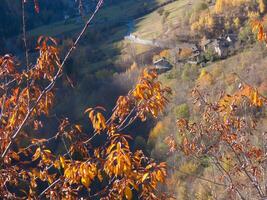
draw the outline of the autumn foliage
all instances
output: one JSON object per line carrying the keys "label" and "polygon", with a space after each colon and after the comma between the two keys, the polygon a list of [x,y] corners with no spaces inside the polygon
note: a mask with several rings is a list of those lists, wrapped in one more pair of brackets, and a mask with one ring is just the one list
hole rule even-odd
{"label": "autumn foliage", "polygon": [[[193,118],[187,119],[181,118],[177,119],[177,130],[176,134],[171,133],[164,141],[168,148],[168,153],[174,157],[178,155],[183,157],[184,161],[168,161],[173,163],[170,167],[173,171],[173,177],[189,177],[186,181],[193,179],[197,188],[185,188],[197,199],[266,199],[266,189],[266,134],[263,126],[267,123],[263,119],[265,115],[267,100],[265,96],[259,92],[258,88],[250,84],[236,73],[230,75],[238,81],[236,89],[230,94],[223,91],[217,93],[217,97],[212,96],[207,89],[210,85],[207,73],[202,71],[196,86],[192,91],[192,98],[193,106],[201,113],[199,118]],[[266,45],[266,32],[262,21],[253,21],[251,24],[258,40]],[[174,184],[183,189],[182,181],[177,181],[173,178],[169,178],[166,183]],[[183,192],[177,189],[177,196],[188,197]],[[200,181],[201,186],[197,185]]]}
{"label": "autumn foliage", "polygon": [[[51,38],[40,37],[38,41],[38,47],[40,54],[35,65],[29,70],[18,70],[19,67],[14,58],[8,55],[1,57],[1,77],[2,81],[1,90],[1,153],[2,157],[1,170],[2,177],[0,182],[1,186],[0,193],[2,197],[11,198],[25,197],[29,198],[49,196],[56,199],[68,199],[77,198],[82,196],[91,198],[96,197],[104,199],[132,199],[133,192],[138,193],[144,199],[158,199],[162,194],[157,193],[157,187],[159,183],[163,183],[166,175],[166,164],[162,163],[158,164],[140,151],[132,152],[128,141],[132,139],[130,135],[121,132],[138,118],[144,121],[150,115],[157,117],[168,101],[166,95],[171,91],[167,88],[163,88],[157,80],[157,75],[153,70],[145,69],[138,83],[126,96],[120,96],[110,118],[106,120],[103,113],[105,109],[101,107],[89,108],[84,112],[89,114],[89,119],[93,125],[94,133],[90,134],[84,132],[80,124],[72,124],[66,119],[62,120],[57,133],[51,138],[36,138],[25,129],[38,129],[42,123],[38,118],[43,115],[47,116],[53,104],[54,94],[52,87],[56,75],[62,72],[61,65],[55,40]],[[54,149],[49,149],[47,145],[53,140],[64,143],[67,152],[62,155],[57,154]],[[90,142],[100,135],[106,138],[103,142],[93,148]],[[44,185],[48,188],[40,192],[38,186],[39,181]],[[105,186],[98,189],[91,189],[94,185]],[[28,168],[28,164],[35,167]],[[14,187],[21,190],[13,190]]]}
{"label": "autumn foliage", "polygon": [[[132,199],[134,195],[144,199],[165,199],[165,194],[160,191],[158,186],[165,182],[166,172],[166,166],[165,162],[159,163],[148,157],[140,150],[133,152],[129,143],[132,138],[129,133],[125,133],[125,129],[139,119],[144,121],[150,116],[157,117],[163,110],[168,102],[167,98],[170,93],[170,89],[162,86],[158,79],[155,71],[151,69],[145,69],[141,75],[137,84],[126,96],[120,96],[108,119],[104,117],[109,114],[103,107],[99,106],[85,110],[92,127],[93,132],[89,133],[79,124],[73,124],[66,118],[61,120],[58,129],[52,137],[48,138],[34,134],[40,129],[53,106],[55,95],[54,87],[57,81],[63,74],[63,67],[66,60],[78,43],[103,1],[99,1],[95,12],[89,20],[64,59],[60,59],[58,46],[56,40],[50,37],[39,37],[37,47],[39,54],[35,64],[28,66],[23,66],[13,55],[0,56],[0,77],[1,81],[0,90],[0,151],[1,155],[0,182],[0,197],[6,199],[41,199],[45,198],[58,199],[76,199],[80,198],[93,199]],[[65,151],[61,153],[50,143],[56,143],[64,147]],[[38,1],[34,1],[36,13],[40,11]]]}
{"label": "autumn foliage", "polygon": [[[163,112],[167,104],[171,89],[162,85],[155,70],[151,68],[145,68],[140,75],[136,84],[126,95],[118,97],[113,109],[109,111],[101,106],[87,108],[84,113],[91,128],[84,128],[80,123],[72,123],[67,117],[60,120],[59,125],[50,138],[36,134],[44,125],[54,105],[56,93],[54,86],[63,74],[64,65],[73,50],[74,51],[87,28],[104,1],[100,0],[95,11],[86,23],[81,33],[73,44],[65,57],[61,58],[57,42],[54,38],[41,36],[37,42],[38,57],[35,64],[22,64],[13,56],[8,54],[0,57],[0,157],[0,197],[4,199],[109,199],[132,199],[136,198],[149,200],[164,199],[173,199],[172,195],[164,192],[162,185],[173,183],[167,181],[167,169],[177,170],[165,162],[157,162],[140,150],[133,150],[131,142],[135,137],[134,133],[128,133],[127,128],[137,121],[143,122],[151,117],[156,118]],[[259,141],[266,141],[266,133],[258,134],[256,130],[261,121],[253,114],[265,107],[267,103],[266,97],[258,92],[257,88],[243,81],[236,92],[229,94],[222,92],[216,101],[209,100],[209,96],[200,92],[199,88],[195,88],[192,92],[193,102],[199,109],[201,118],[197,120],[190,120],[189,107],[185,103],[174,111],[187,119],[177,119],[176,131],[162,141],[168,146],[168,156],[178,152],[183,153],[184,159],[191,158],[207,162],[214,167],[216,172],[212,180],[204,180],[224,188],[226,199],[245,199],[248,192],[258,199],[266,199],[266,148],[264,142],[255,143],[255,137]],[[214,13],[201,13],[201,18],[192,24],[192,29],[200,31],[212,30],[215,26],[214,15],[222,12],[225,8],[242,5],[247,0],[233,1],[216,1]],[[209,71],[203,70],[196,82],[202,89],[214,84],[215,80]],[[267,36],[261,21],[254,21],[252,25],[259,41],[267,43]],[[197,167],[191,162],[183,164],[180,168],[191,173],[197,171]],[[166,128],[160,121],[154,129],[151,138],[155,140],[159,132]],[[163,50],[158,57],[170,57],[170,50]],[[266,10],[264,1],[259,1],[262,14]],[[38,1],[34,0],[35,12],[40,12]],[[192,52],[182,51],[182,57],[186,57]],[[56,144],[61,147],[60,151],[52,144]],[[247,111],[254,113],[247,118]]]}
{"label": "autumn foliage", "polygon": [[233,95],[223,95],[215,102],[210,103],[209,97],[204,95],[197,89],[192,90],[192,95],[195,104],[203,109],[202,118],[198,121],[190,121],[186,119],[178,119],[177,124],[180,141],[177,141],[177,136],[171,135],[167,137],[164,141],[169,147],[169,153],[173,154],[176,152],[183,152],[186,157],[203,162],[204,159],[208,166],[212,166],[213,172],[213,176],[200,178],[205,182],[209,182],[215,187],[223,188],[229,192],[224,194],[222,198],[237,199],[246,199],[250,196],[259,199],[266,197],[265,184],[265,161],[266,157],[265,152],[264,142],[255,142],[255,137],[260,140],[264,140],[265,136],[258,133],[258,127],[260,122],[257,118],[247,116],[246,110],[259,110],[266,106],[266,98],[259,94],[257,90],[249,85],[244,85]]}

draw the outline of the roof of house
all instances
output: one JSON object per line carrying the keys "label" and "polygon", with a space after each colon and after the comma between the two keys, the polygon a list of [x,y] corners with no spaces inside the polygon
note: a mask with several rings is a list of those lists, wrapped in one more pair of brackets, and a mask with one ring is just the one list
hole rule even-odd
{"label": "roof of house", "polygon": [[167,59],[163,57],[163,58],[160,59],[154,62],[153,61],[153,65],[157,68],[170,68],[173,66],[166,60]]}
{"label": "roof of house", "polygon": [[229,42],[235,42],[237,39],[237,35],[235,34],[227,34],[226,36],[226,40]]}
{"label": "roof of house", "polygon": [[162,64],[169,63],[166,58],[163,57],[153,62],[154,65],[158,64]]}
{"label": "roof of house", "polygon": [[217,38],[219,39],[216,39],[213,41],[213,45],[216,47],[225,48],[229,46],[229,45],[228,41],[222,38]]}

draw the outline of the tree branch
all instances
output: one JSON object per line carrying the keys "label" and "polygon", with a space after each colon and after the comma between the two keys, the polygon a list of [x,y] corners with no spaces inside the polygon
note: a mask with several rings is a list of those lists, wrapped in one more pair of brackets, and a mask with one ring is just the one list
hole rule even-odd
{"label": "tree branch", "polygon": [[62,71],[63,67],[70,56],[77,46],[82,37],[88,28],[91,22],[102,5],[104,1],[105,0],[99,0],[94,12],[88,20],[72,46],[71,46],[69,50],[65,56],[56,74],[53,79],[42,92],[39,96],[34,104],[29,110],[22,122],[11,138],[10,142],[9,143],[1,156],[1,159],[3,159],[6,155],[11,146],[15,139],[22,129],[26,123],[33,111],[36,107],[44,95],[50,91],[54,86],[60,75]]}

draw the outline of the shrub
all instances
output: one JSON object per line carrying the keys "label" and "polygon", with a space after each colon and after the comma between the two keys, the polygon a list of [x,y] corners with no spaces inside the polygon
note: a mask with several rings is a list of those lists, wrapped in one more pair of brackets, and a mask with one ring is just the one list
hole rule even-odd
{"label": "shrub", "polygon": [[164,7],[163,9],[162,7],[158,9],[157,12],[160,16],[162,16],[164,12]]}
{"label": "shrub", "polygon": [[192,50],[189,48],[183,48],[180,53],[179,56],[183,59],[188,57],[192,55]]}
{"label": "shrub", "polygon": [[183,104],[181,104],[177,106],[173,109],[173,112],[176,118],[180,119],[181,118],[189,119],[190,115],[190,113],[189,106],[185,103]]}
{"label": "shrub", "polygon": [[221,76],[223,72],[223,66],[219,63],[214,66],[212,66],[212,70],[211,73],[213,77],[217,78]]}
{"label": "shrub", "polygon": [[156,143],[155,147],[151,152],[151,156],[152,158],[156,158],[158,160],[165,160],[166,158],[166,156],[169,150],[168,146],[165,143],[161,142],[157,142],[157,145]]}
{"label": "shrub", "polygon": [[179,68],[178,70],[178,67],[173,68],[171,71],[170,70],[167,74],[166,72],[166,78],[169,79],[176,79],[181,76],[181,72]]}
{"label": "shrub", "polygon": [[255,41],[254,36],[253,38],[253,33],[251,27],[247,25],[248,26],[245,26],[241,28],[239,33],[238,36],[239,41],[249,43],[249,42],[251,43]]}
{"label": "shrub", "polygon": [[213,84],[214,80],[212,75],[204,69],[202,69],[198,79],[197,81],[200,87],[205,87]]}
{"label": "shrub", "polygon": [[203,2],[198,2],[200,3],[195,4],[193,10],[194,8],[194,12],[198,13],[198,12],[208,9],[208,5],[207,4]]}
{"label": "shrub", "polygon": [[184,163],[180,166],[179,170],[184,173],[187,174],[194,174],[197,170],[198,166],[194,163],[191,161],[189,162]]}
{"label": "shrub", "polygon": [[212,62],[215,60],[216,60],[216,56],[215,52],[212,48],[208,48],[206,52],[204,54],[205,59]]}
{"label": "shrub", "polygon": [[150,132],[149,135],[148,144],[151,145],[155,145],[156,142],[159,138],[160,140],[165,137],[166,137],[171,124],[173,123],[170,118],[167,117],[162,120],[158,122],[157,123],[154,127]]}
{"label": "shrub", "polygon": [[165,129],[164,128],[163,122],[161,121],[160,120],[152,130],[149,135],[149,141],[155,141],[159,136],[160,135],[164,132]]}
{"label": "shrub", "polygon": [[182,72],[181,79],[185,81],[194,80],[198,77],[199,71],[199,66],[197,65],[186,64],[185,63],[184,68]]}

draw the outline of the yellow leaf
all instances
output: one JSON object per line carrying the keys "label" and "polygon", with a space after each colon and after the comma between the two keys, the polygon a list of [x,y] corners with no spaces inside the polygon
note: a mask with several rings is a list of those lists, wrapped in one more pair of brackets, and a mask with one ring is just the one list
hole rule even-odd
{"label": "yellow leaf", "polygon": [[48,176],[47,179],[50,185],[51,184],[55,181],[54,180],[52,176]]}
{"label": "yellow leaf", "polygon": [[64,157],[60,156],[59,159],[60,159],[60,163],[63,169],[65,166],[65,161]]}
{"label": "yellow leaf", "polygon": [[45,149],[44,152],[48,154],[51,154],[51,151],[47,149]]}
{"label": "yellow leaf", "polygon": [[260,98],[257,104],[258,107],[262,107],[263,105],[263,100],[261,99]]}
{"label": "yellow leaf", "polygon": [[120,152],[121,150],[121,143],[119,141],[117,144],[117,151]]}
{"label": "yellow leaf", "polygon": [[15,124],[17,115],[17,111],[14,111],[12,115],[11,116],[9,124],[11,124],[9,126],[11,127]]}
{"label": "yellow leaf", "polygon": [[132,198],[132,192],[130,188],[128,187],[126,187],[125,190],[125,196],[127,200],[131,200]]}
{"label": "yellow leaf", "polygon": [[12,158],[18,161],[20,158],[20,157],[16,152],[12,152],[11,155]]}
{"label": "yellow leaf", "polygon": [[89,118],[94,124],[93,120],[94,122],[94,110],[91,110],[89,113]]}
{"label": "yellow leaf", "polygon": [[41,151],[40,147],[38,148],[37,148],[35,153],[32,158],[32,162],[33,161],[37,160],[40,156],[41,155]]}
{"label": "yellow leaf", "polygon": [[82,126],[80,125],[75,125],[75,127],[81,134],[82,130]]}
{"label": "yellow leaf", "polygon": [[139,190],[138,185],[131,180],[128,182],[133,186],[136,191],[138,191]]}
{"label": "yellow leaf", "polygon": [[82,177],[81,179],[81,183],[86,187],[88,188],[90,183],[90,181],[88,177]]}
{"label": "yellow leaf", "polygon": [[57,169],[60,169],[60,165],[61,167],[60,162],[61,161],[56,160],[54,163],[54,167]]}
{"label": "yellow leaf", "polygon": [[258,97],[258,92],[256,91],[254,91],[253,100],[253,104],[256,105],[257,105]]}
{"label": "yellow leaf", "polygon": [[36,188],[37,186],[37,184],[34,178],[32,178],[30,182],[31,187]]}
{"label": "yellow leaf", "polygon": [[103,177],[100,170],[98,170],[98,172],[97,176],[100,182],[104,181],[103,180]]}
{"label": "yellow leaf", "polygon": [[104,117],[101,113],[97,113],[97,117],[100,124],[101,124],[102,128],[106,128],[105,118]]}
{"label": "yellow leaf", "polygon": [[149,175],[149,173],[145,173],[143,176],[141,181],[144,182],[147,178]]}

